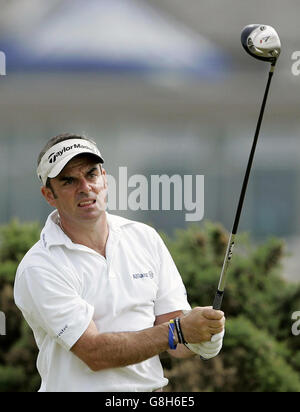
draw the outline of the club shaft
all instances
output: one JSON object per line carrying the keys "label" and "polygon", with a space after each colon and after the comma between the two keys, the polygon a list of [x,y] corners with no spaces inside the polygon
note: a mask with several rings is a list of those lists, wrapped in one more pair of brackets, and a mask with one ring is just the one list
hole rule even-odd
{"label": "club shaft", "polygon": [[256,129],[252,146],[244,179],[241,191],[238,205],[231,235],[230,235],[226,252],[222,269],[219,282],[218,288],[213,304],[213,308],[217,310],[221,308],[224,292],[226,281],[226,277],[229,264],[232,257],[235,241],[235,237],[237,233],[247,188],[252,166],[262,122],[271,82],[273,76],[275,65],[273,64],[269,73],[268,80],[265,91],[261,107]]}
{"label": "club shaft", "polygon": [[270,86],[274,71],[272,69],[269,73],[268,81],[267,84],[263,100],[257,125],[255,134],[252,147],[250,154],[246,171],[241,192],[237,210],[233,227],[232,232],[233,235],[236,235],[238,228],[242,209],[250,175],[257,144],[261,126],[264,114],[266,104],[270,87]]}

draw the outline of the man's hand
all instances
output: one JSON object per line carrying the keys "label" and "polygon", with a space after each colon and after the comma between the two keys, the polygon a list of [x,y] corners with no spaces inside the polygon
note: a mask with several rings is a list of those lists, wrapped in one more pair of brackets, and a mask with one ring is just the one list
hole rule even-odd
{"label": "man's hand", "polygon": [[212,309],[211,307],[195,307],[192,311],[188,312],[185,316],[180,319],[181,323],[181,328],[186,342],[193,344],[206,342],[210,342],[213,336],[223,332],[225,325],[225,320],[224,313],[221,311]]}

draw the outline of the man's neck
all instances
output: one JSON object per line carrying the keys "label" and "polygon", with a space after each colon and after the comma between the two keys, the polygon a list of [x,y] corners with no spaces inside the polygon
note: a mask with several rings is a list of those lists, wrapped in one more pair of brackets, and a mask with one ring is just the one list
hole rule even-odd
{"label": "man's neck", "polygon": [[67,219],[63,218],[59,218],[59,226],[67,236],[71,239],[73,243],[81,244],[90,248],[94,250],[98,253],[105,257],[106,246],[109,230],[106,215],[104,212],[96,221],[72,222]]}

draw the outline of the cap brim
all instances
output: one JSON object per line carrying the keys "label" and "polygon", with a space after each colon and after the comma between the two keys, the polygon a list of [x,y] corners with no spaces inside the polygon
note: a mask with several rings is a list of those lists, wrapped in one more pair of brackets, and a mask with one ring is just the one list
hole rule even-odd
{"label": "cap brim", "polygon": [[54,178],[58,176],[66,165],[67,165],[67,163],[77,156],[84,154],[87,154],[95,157],[98,161],[98,162],[103,164],[105,162],[104,161],[102,157],[96,154],[89,151],[85,151],[87,152],[74,153],[70,155],[65,157],[60,161],[56,162],[58,163],[56,164],[48,175],[48,178]]}

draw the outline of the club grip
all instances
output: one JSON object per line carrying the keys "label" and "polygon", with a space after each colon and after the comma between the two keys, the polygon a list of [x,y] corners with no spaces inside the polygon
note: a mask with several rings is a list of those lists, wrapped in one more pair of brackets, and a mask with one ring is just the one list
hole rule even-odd
{"label": "club grip", "polygon": [[217,290],[214,300],[213,305],[213,309],[218,310],[220,310],[222,305],[223,295],[224,297],[224,291],[221,291]]}

